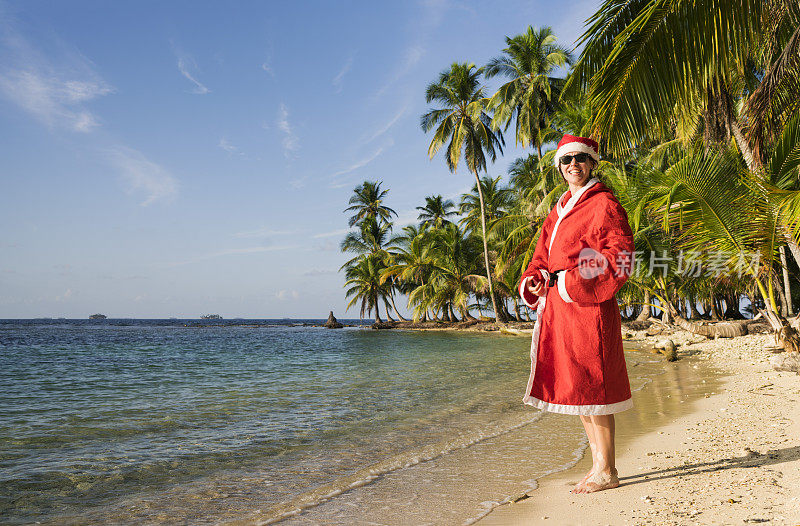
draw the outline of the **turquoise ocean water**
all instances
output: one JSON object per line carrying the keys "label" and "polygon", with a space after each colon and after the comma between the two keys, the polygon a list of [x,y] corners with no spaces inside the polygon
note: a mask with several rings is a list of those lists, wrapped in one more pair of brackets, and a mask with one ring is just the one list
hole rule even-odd
{"label": "turquoise ocean water", "polygon": [[[444,462],[469,453],[476,458],[459,461],[459,467],[488,460],[493,453],[479,450],[493,440],[510,445],[513,433],[523,428],[546,438],[531,475],[559,469],[575,459],[582,446],[579,427],[556,433],[563,420],[541,420],[542,414],[520,404],[529,369],[529,338],[443,332],[377,331],[360,328],[332,330],[300,325],[304,320],[191,321],[187,320],[4,320],[0,324],[0,522],[4,524],[44,524],[269,522],[284,518],[296,521],[319,508],[338,513],[357,505],[348,501],[355,489],[395,479],[402,489],[388,492],[390,500],[428,480],[434,485]],[[481,475],[484,491],[509,492],[521,482],[508,479],[519,463],[500,473]],[[451,519],[458,524],[479,512],[480,506],[460,504]],[[640,367],[631,384],[641,386],[656,369]],[[480,499],[500,499],[503,495],[481,495]]]}

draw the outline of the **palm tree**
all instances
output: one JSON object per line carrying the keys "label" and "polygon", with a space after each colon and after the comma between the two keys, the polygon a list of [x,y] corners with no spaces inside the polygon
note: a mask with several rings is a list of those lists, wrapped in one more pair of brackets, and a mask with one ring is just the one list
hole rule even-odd
{"label": "palm tree", "polygon": [[347,304],[347,309],[361,301],[360,315],[363,319],[365,312],[368,316],[374,308],[376,322],[380,324],[379,300],[383,299],[384,305],[388,312],[389,304],[386,298],[391,294],[390,285],[381,281],[381,273],[384,267],[384,261],[378,254],[368,254],[359,258],[346,268],[345,275],[347,279],[345,286],[349,287],[346,292],[346,297],[353,299]]}
{"label": "palm tree", "polygon": [[442,72],[437,81],[430,84],[426,90],[426,103],[436,102],[443,107],[439,109],[433,109],[421,117],[421,127],[426,133],[436,128],[428,150],[428,156],[432,159],[444,144],[448,142],[445,159],[450,172],[456,172],[460,160],[463,154],[469,171],[474,175],[481,205],[481,221],[483,237],[485,269],[493,302],[494,311],[498,321],[503,321],[498,313],[491,282],[491,269],[489,261],[485,219],[485,210],[478,172],[486,169],[486,154],[494,161],[498,151],[502,152],[503,139],[501,133],[493,131],[490,118],[485,112],[486,102],[479,77],[484,70],[471,63],[453,63],[449,69]]}
{"label": "palm tree", "polygon": [[381,186],[382,182],[365,181],[354,189],[354,195],[350,198],[349,203],[351,206],[344,210],[347,212],[352,211],[356,213],[348,220],[350,228],[366,218],[373,218],[382,223],[388,223],[393,213],[397,217],[397,213],[394,210],[384,205],[383,201],[389,190],[381,190]]}
{"label": "palm tree", "polygon": [[390,234],[391,224],[380,224],[374,217],[367,217],[360,222],[357,230],[347,234],[340,244],[340,251],[355,253],[355,257],[344,264],[342,268],[349,265],[361,256],[369,254],[372,255],[378,255],[384,259],[388,256],[387,247],[392,241]]}
{"label": "palm tree", "polygon": [[[721,0],[644,0],[632,3],[607,0],[590,20],[590,26],[578,43],[586,45],[564,89],[568,92],[582,92],[593,110],[592,133],[614,154],[618,155],[666,137],[683,139],[684,147],[700,134],[707,146],[724,149],[731,138],[735,141],[750,171],[757,174],[765,170],[765,158],[786,124],[800,109],[800,5],[782,0],[742,0],[734,3]],[[777,231],[791,251],[796,262],[800,265],[800,227],[782,216]]]}
{"label": "palm tree", "polygon": [[[434,267],[433,245],[429,233],[424,227],[420,230],[413,226],[406,226],[403,234],[396,237],[393,244],[389,249],[392,255],[391,264],[384,269],[381,276],[381,280],[394,279],[399,289],[409,294],[409,304],[412,308],[412,314],[415,321],[426,318],[427,308],[427,293],[431,289],[425,288]],[[420,289],[416,296],[418,301],[412,302],[410,296],[416,289]]]}
{"label": "palm tree", "polygon": [[549,128],[550,118],[556,109],[564,80],[553,76],[557,69],[572,63],[572,56],[567,49],[554,43],[557,39],[550,27],[534,28],[529,26],[524,34],[506,38],[507,47],[503,51],[503,56],[492,59],[486,67],[486,77],[491,78],[497,75],[502,75],[510,80],[499,88],[488,105],[495,111],[492,122],[495,127],[505,126],[506,131],[513,119],[516,124],[515,135],[517,144],[536,146],[540,159],[543,155],[542,145],[559,137]]}
{"label": "palm tree", "polygon": [[452,223],[435,233],[434,262],[433,279],[436,283],[435,292],[432,299],[434,304],[441,308],[446,312],[454,306],[459,309],[462,319],[472,319],[469,310],[469,300],[472,292],[486,288],[487,280],[478,274],[479,266],[480,242],[475,235],[470,235]]}
{"label": "palm tree", "polygon": [[[663,173],[654,172],[653,185],[643,200],[651,210],[659,215],[667,232],[675,231],[678,247],[705,258],[717,256],[729,269],[737,268],[750,277],[751,281],[766,303],[765,316],[776,330],[783,326],[775,300],[773,281],[773,266],[777,249],[775,234],[777,217],[763,206],[763,201],[748,183],[748,172],[737,152],[728,151],[720,153],[713,150],[707,151],[701,150],[688,152],[684,158]],[[670,298],[660,297],[661,304],[670,305]]]}
{"label": "palm tree", "polygon": [[421,222],[421,225],[428,226],[435,228],[440,228],[444,225],[450,223],[449,217],[457,215],[453,201],[448,199],[444,199],[441,195],[433,195],[425,198],[426,202],[424,207],[415,208],[420,211],[418,218]]}
{"label": "palm tree", "polygon": [[[487,228],[490,232],[493,222],[505,215],[512,202],[512,190],[501,186],[499,176],[495,179],[485,176],[480,179],[481,191],[484,203],[483,215],[488,222]],[[469,230],[477,232],[480,225],[481,205],[476,185],[472,185],[471,193],[461,194],[460,213],[462,218],[459,222]]]}

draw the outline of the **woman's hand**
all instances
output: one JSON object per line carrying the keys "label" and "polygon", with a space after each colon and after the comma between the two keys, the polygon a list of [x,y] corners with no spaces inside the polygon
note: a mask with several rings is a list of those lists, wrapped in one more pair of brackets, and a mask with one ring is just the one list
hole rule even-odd
{"label": "woman's hand", "polygon": [[528,278],[526,286],[528,291],[534,295],[539,296],[543,294],[545,289],[545,285],[544,281],[539,281],[534,284],[534,280]]}

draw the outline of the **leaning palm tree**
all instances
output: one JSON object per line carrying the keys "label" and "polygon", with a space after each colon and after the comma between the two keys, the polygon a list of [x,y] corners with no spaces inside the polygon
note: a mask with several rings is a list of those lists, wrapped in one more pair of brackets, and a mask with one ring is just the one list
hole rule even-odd
{"label": "leaning palm tree", "polygon": [[[449,69],[442,72],[437,81],[430,84],[426,90],[426,103],[437,102],[442,108],[433,109],[421,117],[421,126],[424,132],[436,129],[428,149],[428,158],[433,158],[443,145],[447,144],[445,160],[450,172],[456,172],[460,160],[463,156],[469,171],[474,175],[481,205],[481,223],[483,238],[485,267],[490,292],[492,291],[490,267],[486,231],[484,202],[478,174],[481,170],[485,171],[487,155],[494,161],[498,151],[502,152],[503,140],[501,134],[492,129],[491,120],[485,111],[486,102],[480,80],[484,68],[477,68],[473,63],[453,63]],[[497,307],[492,293],[494,311],[498,321],[503,321]]]}
{"label": "leaning palm tree", "polygon": [[486,78],[502,75],[510,80],[499,88],[488,105],[495,111],[492,122],[495,127],[505,126],[505,130],[515,120],[516,143],[526,145],[530,145],[537,148],[539,157],[543,156],[542,145],[557,138],[549,126],[551,117],[554,112],[565,80],[554,76],[558,69],[572,62],[572,57],[567,48],[555,44],[557,39],[550,27],[534,28],[529,26],[524,34],[506,38],[507,47],[503,51],[503,56],[492,59],[486,67]]}
{"label": "leaning palm tree", "polygon": [[444,225],[450,223],[449,217],[457,215],[453,201],[449,199],[445,199],[440,195],[434,195],[425,197],[426,203],[424,207],[415,208],[420,211],[417,219],[421,221],[421,225],[428,226],[435,228],[440,228]]}
{"label": "leaning palm tree", "polygon": [[349,201],[350,206],[344,212],[355,212],[353,216],[349,219],[349,226],[351,227],[363,220],[369,218],[373,218],[382,223],[388,223],[392,214],[397,216],[396,212],[383,204],[386,195],[389,191],[380,189],[382,182],[365,181],[354,189],[354,192]]}
{"label": "leaning palm tree", "polygon": [[[698,255],[708,265],[716,264],[727,268],[729,273],[736,268],[738,277],[745,274],[766,303],[764,314],[774,329],[780,329],[783,323],[776,304],[773,283],[773,265],[777,249],[775,229],[778,219],[773,210],[764,207],[762,199],[748,184],[748,172],[737,152],[727,151],[721,153],[700,150],[688,152],[684,158],[663,173],[654,172],[651,188],[643,199],[648,209],[658,215],[666,232],[674,232],[677,245],[681,249]],[[662,304],[670,306],[670,297],[658,297]]]}

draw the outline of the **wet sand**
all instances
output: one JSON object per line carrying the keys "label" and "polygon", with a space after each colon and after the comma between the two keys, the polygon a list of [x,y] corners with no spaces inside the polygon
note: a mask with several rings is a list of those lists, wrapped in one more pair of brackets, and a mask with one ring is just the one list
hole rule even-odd
{"label": "wet sand", "polygon": [[[477,524],[484,525],[603,525],[652,524],[663,525],[768,523],[781,525],[800,524],[800,375],[773,371],[768,362],[770,355],[763,347],[773,344],[772,336],[754,335],[726,340],[695,342],[699,339],[684,332],[669,337],[679,344],[679,362],[665,365],[681,384],[684,376],[681,368],[693,359],[706,378],[718,377],[723,381],[720,385],[708,382],[688,389],[706,391],[696,402],[688,402],[685,391],[663,392],[662,397],[684,399],[677,412],[673,404],[664,403],[662,410],[641,412],[636,410],[618,414],[617,464],[622,485],[616,489],[588,495],[573,495],[568,490],[590,468],[591,460],[584,457],[573,469],[540,479],[540,487],[515,503],[499,507]],[[635,397],[636,406],[642,408],[644,397]]]}
{"label": "wet sand", "polygon": [[[579,421],[574,416],[545,413],[534,422],[433,459],[385,474],[375,481],[332,498],[327,502],[285,520],[280,524],[380,524],[384,525],[437,524],[472,524],[484,517],[493,520],[496,513],[519,509],[520,504],[507,505],[525,494],[536,495],[537,481],[555,471],[563,473],[582,459],[586,443]],[[630,351],[626,355],[634,390],[635,408],[625,413],[621,425],[621,440],[631,440],[666,423],[687,412],[709,392],[717,392],[719,373],[700,360],[689,356],[665,368],[661,357],[642,351]]]}

